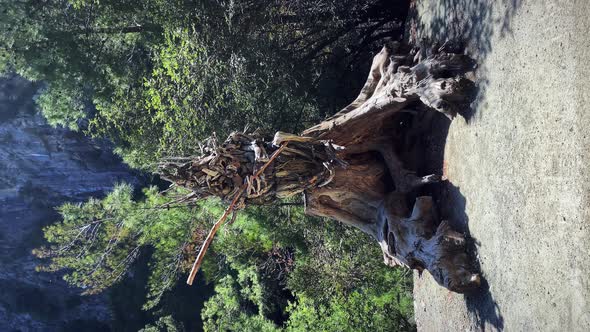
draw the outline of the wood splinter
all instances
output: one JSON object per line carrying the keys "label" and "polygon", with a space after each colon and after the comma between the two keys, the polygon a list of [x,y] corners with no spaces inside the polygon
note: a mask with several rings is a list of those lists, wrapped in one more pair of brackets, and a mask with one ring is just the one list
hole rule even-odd
{"label": "wood splinter", "polygon": [[[207,250],[215,235],[219,228],[225,221],[231,212],[247,187],[247,181],[244,182],[228,207],[220,218],[214,225],[207,236],[192,267],[189,275],[187,279],[187,284],[191,286],[201,265]],[[284,141],[281,145],[279,149],[275,151],[269,159],[254,175],[252,179],[253,180],[257,179],[265,170],[287,146],[288,141]]]}

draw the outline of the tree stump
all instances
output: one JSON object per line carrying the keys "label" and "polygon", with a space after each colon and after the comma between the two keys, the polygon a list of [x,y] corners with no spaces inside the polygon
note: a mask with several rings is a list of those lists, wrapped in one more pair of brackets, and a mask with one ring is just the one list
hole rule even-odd
{"label": "tree stump", "polygon": [[[465,73],[473,69],[473,61],[464,55],[439,51],[429,52],[409,50],[402,54],[392,54],[401,47],[395,44],[392,48],[384,47],[374,58],[368,78],[357,99],[332,117],[306,130],[300,136],[278,132],[272,143],[257,134],[233,133],[221,146],[213,139],[204,147],[202,157],[187,158],[184,162],[163,162],[160,167],[160,175],[176,184],[192,190],[196,197],[217,196],[229,202],[245,182],[246,188],[238,205],[261,204],[303,193],[306,214],[331,218],[355,227],[372,236],[379,244],[383,252],[385,263],[391,266],[403,266],[422,271],[427,269],[439,284],[455,292],[464,292],[479,286],[481,277],[473,270],[466,252],[464,235],[452,230],[446,221],[439,222],[432,198],[427,196],[415,198],[413,192],[422,185],[439,181],[440,175],[419,176],[404,167],[399,154],[411,148],[405,144],[407,136],[421,134],[418,128],[398,130],[395,125],[403,116],[418,117],[430,111],[440,112],[452,119],[468,100],[473,83],[465,78]],[[252,177],[268,160],[268,156],[287,141],[289,145],[267,166],[259,177]],[[412,212],[408,207],[408,200],[415,200]]]}

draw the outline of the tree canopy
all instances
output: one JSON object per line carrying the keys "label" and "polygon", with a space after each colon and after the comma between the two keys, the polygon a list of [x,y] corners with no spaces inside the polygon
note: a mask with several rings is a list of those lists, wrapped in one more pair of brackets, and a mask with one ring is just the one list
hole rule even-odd
{"label": "tree canopy", "polygon": [[360,85],[372,52],[383,42],[383,38],[397,38],[401,32],[407,3],[403,1],[346,0],[299,1],[234,1],[214,0],[189,2],[180,0],[103,1],[87,0],[14,1],[2,0],[0,70],[13,70],[29,79],[44,81],[45,89],[37,102],[51,124],[86,130],[92,135],[107,137],[117,144],[119,153],[133,166],[147,168],[164,155],[186,154],[213,131],[222,136],[245,125],[295,132],[333,112],[350,100],[354,85]]}

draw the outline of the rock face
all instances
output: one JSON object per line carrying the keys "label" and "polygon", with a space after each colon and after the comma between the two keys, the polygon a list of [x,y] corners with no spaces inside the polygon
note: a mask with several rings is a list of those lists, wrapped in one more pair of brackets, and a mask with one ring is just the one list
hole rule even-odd
{"label": "rock face", "polygon": [[35,109],[34,97],[40,87],[16,76],[0,79],[0,295],[0,331],[25,330],[106,330],[111,316],[105,297],[97,296],[79,297],[79,291],[68,287],[59,274],[39,273],[34,270],[39,261],[31,255],[31,250],[43,243],[42,227],[56,221],[59,217],[53,208],[66,201],[82,201],[92,196],[102,196],[118,182],[139,183],[137,174],[133,174],[111,151],[107,143],[88,139],[81,134],[61,128],[52,128]]}

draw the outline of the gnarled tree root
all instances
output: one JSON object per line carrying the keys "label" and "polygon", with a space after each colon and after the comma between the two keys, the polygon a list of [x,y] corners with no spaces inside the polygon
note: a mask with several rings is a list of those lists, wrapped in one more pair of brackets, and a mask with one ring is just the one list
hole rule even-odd
{"label": "gnarled tree root", "polygon": [[[391,126],[404,113],[416,114],[431,111],[440,112],[452,120],[469,99],[474,86],[464,75],[475,67],[473,61],[463,54],[432,52],[422,60],[415,62],[421,53],[391,55],[392,49],[385,47],[374,58],[368,79],[360,94],[355,101],[338,113],[325,121],[307,130],[302,134],[324,140],[328,140],[344,147],[339,155],[347,163],[355,166],[355,161],[363,160],[362,167],[357,166],[343,170],[337,169],[333,182],[322,188],[311,188],[306,191],[306,214],[330,217],[354,226],[371,235],[378,241],[383,251],[385,263],[392,266],[399,265],[421,270],[427,269],[440,285],[457,292],[465,292],[480,285],[480,277],[473,269],[466,251],[464,235],[452,230],[446,221],[438,222],[431,197],[418,197],[411,214],[405,206],[406,200],[412,199],[411,192],[422,185],[439,181],[441,176],[435,175],[418,176],[404,166],[397,152],[412,148],[404,145],[404,136],[415,133],[397,133]],[[394,190],[384,185],[389,177],[393,180]]]}
{"label": "gnarled tree root", "polygon": [[391,266],[400,265],[406,266],[420,271],[427,270],[440,285],[453,291],[461,293],[471,290],[480,286],[480,277],[478,273],[474,273],[472,264],[466,252],[465,239],[463,235],[451,229],[448,222],[444,220],[437,226],[436,213],[433,204],[432,198],[428,196],[418,197],[410,214],[405,205],[405,196],[395,192],[388,195],[379,211],[379,230],[377,239],[384,253],[385,263]]}

